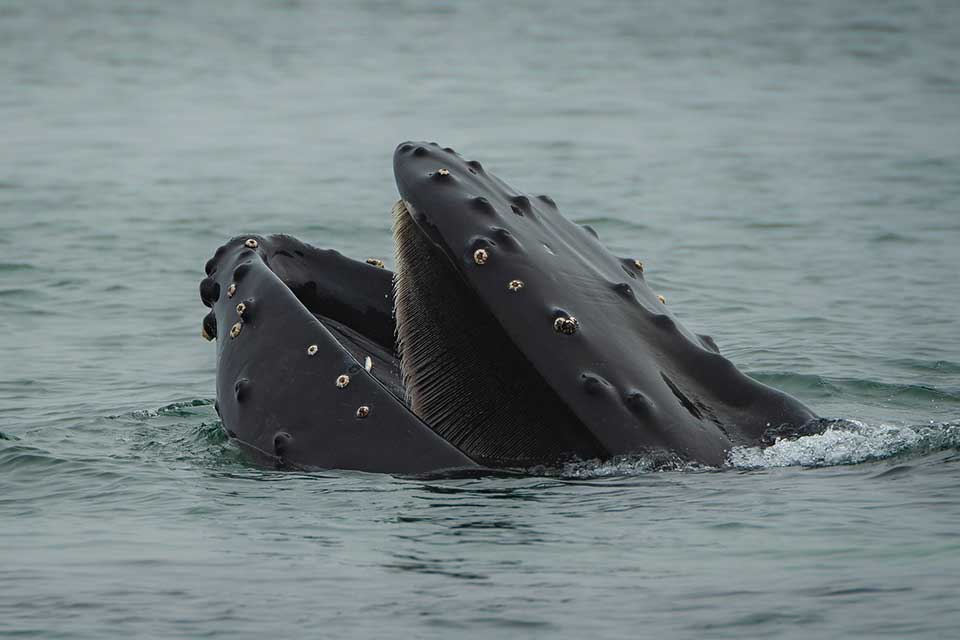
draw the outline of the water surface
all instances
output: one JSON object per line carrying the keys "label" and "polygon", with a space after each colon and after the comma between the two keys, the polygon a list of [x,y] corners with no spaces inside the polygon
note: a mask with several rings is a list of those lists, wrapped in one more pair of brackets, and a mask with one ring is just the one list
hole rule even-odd
{"label": "water surface", "polygon": [[[960,12],[955,2],[596,2],[436,3],[407,1],[342,3],[2,1],[0,5],[0,354],[0,637],[618,637],[836,637],[853,635],[938,638],[956,635],[960,581],[960,257]],[[391,264],[392,148],[409,137],[454,146],[526,191],[550,194],[568,216],[593,226],[615,253],[643,258],[649,281],[691,329],[713,335],[724,353],[751,375],[796,395],[823,415],[854,422],[819,436],[734,452],[727,468],[655,471],[642,459],[578,465],[534,477],[427,480],[342,472],[302,474],[256,469],[225,441],[213,408],[215,348],[199,339],[201,266],[220,243],[238,233],[286,232],[359,258],[376,255]]]}

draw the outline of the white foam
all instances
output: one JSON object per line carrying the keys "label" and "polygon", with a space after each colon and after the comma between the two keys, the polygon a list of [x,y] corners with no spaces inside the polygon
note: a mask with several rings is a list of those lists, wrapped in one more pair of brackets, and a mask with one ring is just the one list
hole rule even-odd
{"label": "white foam", "polygon": [[[951,448],[960,448],[960,422],[933,424],[928,426],[876,425],[843,419],[821,433],[792,439],[781,439],[767,447],[735,447],[729,454],[725,468],[747,470],[795,466],[814,467],[855,464],[902,454],[921,454]],[[536,469],[530,472],[570,479],[585,479],[634,476],[661,471],[702,471],[711,469],[702,465],[662,456],[639,455],[618,457],[604,462],[597,460],[570,462],[555,470]]]}
{"label": "white foam", "polygon": [[558,476],[567,479],[585,479],[614,477],[635,476],[660,471],[691,471],[709,469],[702,464],[685,461],[678,458],[662,455],[635,455],[631,456],[621,456],[605,461],[594,460],[565,463],[559,470]]}
{"label": "white foam", "polygon": [[831,427],[822,433],[793,439],[782,439],[767,447],[736,447],[728,454],[728,465],[740,469],[757,469],[793,466],[814,467],[852,464],[885,458],[905,452],[941,449],[960,444],[960,425],[948,424],[925,427],[915,427],[891,425],[870,425],[855,421],[850,421],[841,427]]}

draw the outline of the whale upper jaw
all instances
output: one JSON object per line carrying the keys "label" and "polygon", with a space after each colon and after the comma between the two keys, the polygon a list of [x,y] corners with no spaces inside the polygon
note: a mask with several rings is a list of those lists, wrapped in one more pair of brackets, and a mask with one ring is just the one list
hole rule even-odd
{"label": "whale upper jaw", "polygon": [[[583,458],[666,450],[709,465],[721,465],[732,446],[756,443],[771,425],[802,425],[816,416],[797,400],[745,376],[720,354],[713,340],[686,329],[669,310],[663,297],[648,286],[641,261],[613,256],[590,230],[563,217],[551,197],[519,192],[474,161],[433,143],[403,142],[394,152],[394,173],[401,201],[393,212],[398,271],[394,286],[401,360],[412,408],[435,430],[470,455],[510,458],[553,454],[555,449]],[[522,416],[526,429],[519,428],[512,415]]]}

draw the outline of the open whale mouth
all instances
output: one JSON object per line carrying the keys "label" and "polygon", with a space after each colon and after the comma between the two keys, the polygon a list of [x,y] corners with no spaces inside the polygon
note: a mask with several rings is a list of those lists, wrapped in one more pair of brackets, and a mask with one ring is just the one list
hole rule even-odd
{"label": "open whale mouth", "polygon": [[[396,253],[394,296],[398,350],[406,398],[413,412],[439,435],[472,458],[484,464],[498,466],[522,466],[573,457],[586,459],[604,456],[602,447],[516,346],[440,245],[431,240],[413,219],[412,205],[402,200],[393,207],[393,231]],[[525,284],[520,280],[504,283],[505,288],[519,291]],[[486,258],[480,249],[473,258],[479,264]]]}
{"label": "open whale mouth", "polygon": [[392,210],[397,272],[388,272],[380,259],[352,260],[332,250],[317,249],[288,236],[238,236],[219,248],[206,267],[200,297],[211,310],[202,323],[205,337],[215,338],[218,326],[217,407],[228,435],[269,460],[312,468],[349,468],[403,473],[478,466],[526,468],[569,460],[664,452],[712,465],[722,464],[732,446],[758,443],[772,427],[800,428],[816,416],[794,398],[752,380],[721,355],[714,342],[685,328],[646,281],[641,261],[612,255],[592,231],[562,216],[552,198],[521,193],[474,161],[433,143],[406,142],[394,152],[394,172],[400,200]]}

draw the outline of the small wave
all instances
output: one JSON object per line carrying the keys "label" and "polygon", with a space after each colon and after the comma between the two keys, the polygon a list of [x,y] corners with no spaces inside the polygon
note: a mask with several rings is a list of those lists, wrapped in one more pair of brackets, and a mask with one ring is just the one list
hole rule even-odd
{"label": "small wave", "polygon": [[947,449],[960,448],[960,423],[943,423],[924,426],[869,425],[856,421],[839,422],[820,433],[792,439],[779,439],[768,447],[735,447],[728,455],[728,464],[735,469],[749,470],[793,466],[814,467],[856,464],[888,458],[899,455],[923,455]]}
{"label": "small wave", "polygon": [[34,270],[37,269],[32,265],[27,263],[9,262],[0,262],[0,273]]}
{"label": "small wave", "polygon": [[101,458],[92,458],[81,456],[63,456],[49,450],[13,440],[0,443],[0,470],[4,475],[5,479],[11,482],[30,482],[37,477],[80,478],[92,479],[103,478],[111,480],[124,477],[113,465],[105,464]]}
{"label": "small wave", "polygon": [[879,20],[855,20],[840,24],[835,27],[837,31],[865,32],[870,33],[895,34],[903,33],[908,30],[900,25],[887,22],[883,22]]}
{"label": "small wave", "polygon": [[229,441],[213,408],[214,400],[197,398],[172,403],[158,408],[145,408],[107,417],[125,426],[120,437],[122,448],[111,456],[116,460],[156,463],[172,467],[206,468],[212,470],[247,466],[246,458],[243,453]]}
{"label": "small wave", "polygon": [[[761,371],[749,371],[750,376],[763,383],[806,398],[856,397],[860,401],[896,402],[912,406],[919,402],[960,403],[960,396],[948,389],[943,389],[921,384],[898,384],[858,378],[826,377],[818,375]],[[946,361],[937,361],[932,364],[925,364],[927,368],[936,371],[950,371],[952,364]]]}
{"label": "small wave", "polygon": [[126,418],[141,420],[163,416],[184,417],[199,415],[204,415],[204,413],[196,411],[193,408],[200,407],[206,407],[212,405],[214,401],[210,399],[195,399],[186,401],[172,403],[159,408],[138,409],[127,413],[108,416],[109,419],[116,420]]}

